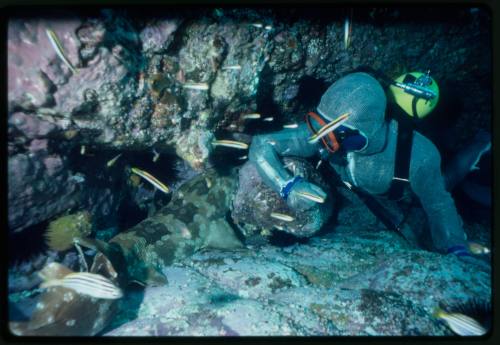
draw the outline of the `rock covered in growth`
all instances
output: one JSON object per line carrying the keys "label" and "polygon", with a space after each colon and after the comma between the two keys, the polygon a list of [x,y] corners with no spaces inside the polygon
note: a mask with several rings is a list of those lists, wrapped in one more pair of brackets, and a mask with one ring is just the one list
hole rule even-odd
{"label": "rock covered in growth", "polygon": [[[321,187],[328,195],[324,203],[319,203],[306,211],[295,211],[289,208],[283,199],[263,182],[253,162],[246,162],[239,171],[239,185],[234,201],[231,215],[233,219],[240,227],[246,237],[251,237],[260,233],[269,234],[272,229],[288,233],[298,237],[310,237],[320,230],[332,213],[333,204],[333,194],[329,192],[330,188],[310,163],[303,159],[292,157],[284,157],[283,162],[286,168],[295,176],[299,175]],[[270,213],[279,213],[293,217],[292,221],[283,220],[272,217]]]}
{"label": "rock covered in growth", "polygon": [[[296,119],[316,104],[324,88],[345,74],[362,65],[380,68],[393,78],[407,70],[425,70],[432,67],[432,74],[442,86],[466,85],[449,90],[459,99],[464,99],[464,112],[457,115],[459,125],[449,130],[464,139],[468,134],[465,128],[489,127],[490,95],[480,88],[468,87],[480,79],[483,90],[489,87],[489,63],[481,45],[488,46],[487,17],[483,11],[457,10],[449,13],[450,22],[430,21],[416,25],[408,11],[365,9],[353,12],[351,45],[346,49],[343,40],[343,14],[339,12],[327,18],[314,11],[303,13],[296,9],[256,11],[246,9],[218,10],[195,13],[174,12],[141,21],[129,12],[126,17],[121,12],[106,10],[94,18],[67,18],[63,20],[15,19],[9,23],[8,49],[9,79],[9,110],[20,110],[55,114],[65,119],[56,123],[61,129],[81,131],[78,142],[93,142],[97,147],[142,149],[155,145],[161,151],[176,152],[196,169],[204,169],[211,149],[208,139],[200,141],[193,150],[185,150],[186,143],[194,144],[188,133],[194,130],[209,138],[215,129],[232,128],[244,113],[268,112],[279,121]],[[74,75],[56,54],[47,37],[45,29],[50,27],[56,32],[67,56],[79,72]],[[190,83],[203,83],[201,91],[189,88]],[[428,13],[424,9],[416,14],[424,18]],[[154,85],[161,79],[161,91]],[[463,97],[465,90],[475,97]],[[445,71],[438,66],[450,66]],[[85,134],[89,128],[92,134]]]}
{"label": "rock covered in growth", "polygon": [[[476,265],[466,263],[454,257],[412,249],[394,233],[380,229],[368,229],[346,226],[336,228],[325,237],[313,237],[305,244],[282,247],[266,245],[230,251],[205,250],[164,269],[163,273],[169,277],[169,285],[160,287],[147,287],[142,295],[132,295],[121,301],[120,313],[106,335],[126,336],[137,335],[229,335],[252,336],[266,335],[277,336],[290,335],[313,336],[406,336],[417,335],[432,336],[453,335],[452,331],[432,316],[434,307],[444,302],[465,302],[470,298],[488,299],[491,294],[491,273]],[[142,301],[133,314],[129,312],[138,301]]]}
{"label": "rock covered in growth", "polygon": [[65,53],[70,62],[77,68],[80,64],[78,52],[79,44],[75,31],[82,23],[82,19],[75,17],[66,17],[59,20],[15,18],[9,21],[8,30],[8,95],[9,111],[20,108],[30,110],[53,105],[53,93],[56,88],[66,83],[72,74],[68,67],[61,60],[57,55],[47,36],[46,30],[51,29],[55,32],[64,48]]}
{"label": "rock covered in growth", "polygon": [[[64,160],[58,155],[49,155],[46,151],[46,143],[36,144],[40,150],[26,154],[20,153],[8,159],[8,203],[9,207],[8,214],[10,231],[19,231],[29,226],[37,224],[50,218],[78,204],[81,192],[76,181],[71,180],[69,171],[64,168]],[[36,145],[32,141],[32,146]]]}

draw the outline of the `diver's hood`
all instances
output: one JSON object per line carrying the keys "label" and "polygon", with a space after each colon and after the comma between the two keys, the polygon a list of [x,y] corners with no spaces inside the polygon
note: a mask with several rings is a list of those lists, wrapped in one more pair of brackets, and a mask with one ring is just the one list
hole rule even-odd
{"label": "diver's hood", "polygon": [[368,142],[364,149],[357,151],[361,154],[372,154],[380,151],[384,148],[388,126],[385,120],[386,98],[385,93],[379,82],[368,74],[360,72],[346,75],[332,84],[323,95],[316,111],[329,121],[332,121],[344,113],[349,113],[350,115],[344,125],[357,129],[367,138]]}

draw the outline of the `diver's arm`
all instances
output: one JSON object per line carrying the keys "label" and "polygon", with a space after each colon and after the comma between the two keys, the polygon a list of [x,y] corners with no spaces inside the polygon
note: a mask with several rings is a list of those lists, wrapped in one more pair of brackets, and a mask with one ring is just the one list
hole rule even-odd
{"label": "diver's arm", "polygon": [[309,144],[306,139],[311,135],[305,123],[294,129],[285,129],[278,132],[268,134],[258,135],[253,138],[249,153],[249,160],[255,163],[260,174],[265,183],[275,191],[279,193],[284,184],[293,177],[283,166],[278,156],[293,156],[308,157],[312,156],[318,152],[318,147],[314,144]]}
{"label": "diver's arm", "polygon": [[426,138],[418,134],[415,134],[415,141],[412,150],[412,157],[410,165],[410,180],[411,188],[419,198],[428,218],[433,242],[436,248],[441,252],[445,252],[454,246],[462,246],[466,244],[466,236],[462,225],[462,221],[458,213],[453,199],[445,187],[444,179],[440,170],[441,160],[440,155],[436,147]]}
{"label": "diver's arm", "polygon": [[[307,125],[304,123],[295,129],[285,129],[278,132],[256,136],[253,138],[249,153],[249,160],[255,163],[260,175],[264,182],[276,192],[280,193],[284,187],[294,178],[283,166],[278,156],[289,156],[310,157],[318,153],[318,144],[310,144],[306,141],[310,135]],[[302,189],[325,197],[324,193],[319,187],[304,181],[300,181],[293,188],[297,190]],[[294,196],[290,195],[292,198],[288,201],[290,206],[296,207],[295,203]],[[313,205],[305,200],[299,207],[307,207]]]}

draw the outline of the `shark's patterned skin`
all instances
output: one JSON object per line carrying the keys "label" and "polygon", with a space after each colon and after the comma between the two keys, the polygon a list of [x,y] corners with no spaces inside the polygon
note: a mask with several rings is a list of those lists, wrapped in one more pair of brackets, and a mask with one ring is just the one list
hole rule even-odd
{"label": "shark's patterned skin", "polygon": [[[226,219],[226,215],[229,211],[236,188],[236,178],[230,175],[222,177],[212,170],[197,176],[180,187],[167,206],[151,217],[111,239],[109,243],[90,239],[81,239],[79,244],[98,250],[90,271],[101,274],[124,288],[133,280],[149,285],[166,284],[168,279],[161,273],[161,268],[185,257],[204,247],[225,248],[237,248],[242,246]],[[71,290],[60,287],[53,287],[44,291],[40,297],[43,307],[35,311],[30,321],[22,323],[10,323],[11,332],[18,335],[95,335],[110,323],[116,310],[116,300],[103,300],[72,293],[72,298],[68,301],[68,294]]]}

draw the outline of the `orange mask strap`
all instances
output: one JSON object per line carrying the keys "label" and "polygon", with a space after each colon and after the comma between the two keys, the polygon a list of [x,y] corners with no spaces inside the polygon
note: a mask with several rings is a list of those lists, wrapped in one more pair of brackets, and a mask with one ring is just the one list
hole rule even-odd
{"label": "orange mask strap", "polygon": [[[328,133],[325,137],[321,138],[322,141],[327,150],[332,153],[337,152],[340,146],[332,130],[332,132]],[[311,117],[322,127],[326,126],[326,122],[317,114],[311,111],[305,117],[306,122],[310,130],[313,134],[317,134],[313,127],[311,123]]]}

